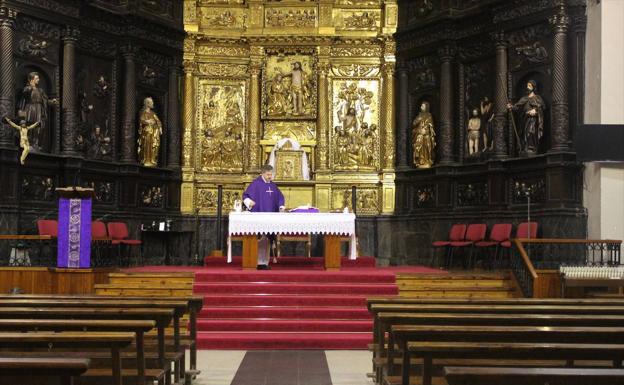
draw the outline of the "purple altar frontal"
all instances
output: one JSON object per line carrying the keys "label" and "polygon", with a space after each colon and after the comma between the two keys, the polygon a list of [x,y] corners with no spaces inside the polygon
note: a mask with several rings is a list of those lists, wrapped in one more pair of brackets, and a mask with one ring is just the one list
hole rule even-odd
{"label": "purple altar frontal", "polygon": [[307,208],[297,208],[290,210],[289,211],[289,212],[296,213],[318,213],[321,211],[317,208],[311,207]]}
{"label": "purple altar frontal", "polygon": [[58,249],[57,266],[60,268],[90,268],[91,238],[91,222],[92,198],[65,198],[61,197],[59,200],[58,229]]}

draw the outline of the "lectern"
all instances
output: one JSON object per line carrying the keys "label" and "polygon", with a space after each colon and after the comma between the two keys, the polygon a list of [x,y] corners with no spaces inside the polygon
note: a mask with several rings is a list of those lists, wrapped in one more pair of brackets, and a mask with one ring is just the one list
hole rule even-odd
{"label": "lectern", "polygon": [[94,196],[94,192],[93,188],[71,187],[55,189],[59,194],[58,219],[58,245],[57,268],[90,268],[91,240],[91,228],[92,200]]}

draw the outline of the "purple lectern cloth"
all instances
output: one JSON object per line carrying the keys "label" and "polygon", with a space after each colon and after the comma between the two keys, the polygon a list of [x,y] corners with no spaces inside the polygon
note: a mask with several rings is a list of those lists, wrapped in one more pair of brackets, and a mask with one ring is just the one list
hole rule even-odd
{"label": "purple lectern cloth", "polygon": [[249,185],[243,194],[243,199],[249,198],[256,203],[250,211],[255,212],[279,212],[279,207],[284,205],[284,197],[283,195],[275,183],[271,182],[267,183],[259,176]]}
{"label": "purple lectern cloth", "polygon": [[289,212],[296,213],[318,213],[321,211],[317,208],[311,207],[306,209],[302,208],[296,208],[289,211]]}
{"label": "purple lectern cloth", "polygon": [[91,217],[92,201],[90,198],[82,199],[74,199],[60,198],[59,203],[58,230],[58,249],[57,266],[60,268],[90,268],[91,234]]}

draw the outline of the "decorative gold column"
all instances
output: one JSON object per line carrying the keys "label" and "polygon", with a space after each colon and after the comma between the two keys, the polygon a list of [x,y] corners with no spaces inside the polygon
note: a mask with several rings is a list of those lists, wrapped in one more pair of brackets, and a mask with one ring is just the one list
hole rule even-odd
{"label": "decorative gold column", "polygon": [[184,86],[183,109],[183,153],[182,160],[183,180],[181,190],[181,211],[184,213],[192,213],[194,209],[194,198],[193,194],[194,184],[194,154],[193,135],[195,122],[194,75],[196,64],[192,61],[188,60],[183,62],[184,70]]}
{"label": "decorative gold column", "polygon": [[247,150],[248,148],[246,171],[251,172],[257,172],[261,166],[260,164],[263,160],[259,158],[259,138],[261,138],[261,117],[260,113],[261,95],[261,88],[260,79],[264,49],[263,47],[255,46],[251,48],[251,60],[249,66],[250,77],[249,106],[249,118],[248,139]]}
{"label": "decorative gold column", "polygon": [[317,147],[316,151],[317,159],[317,170],[323,172],[327,171],[328,167],[328,136],[330,113],[329,109],[330,99],[328,92],[329,88],[327,75],[330,67],[329,61],[330,47],[322,46],[319,50],[318,77],[318,88],[319,86],[318,101]]}
{"label": "decorative gold column", "polygon": [[382,162],[381,166],[383,170],[382,183],[382,214],[393,214],[395,205],[395,132],[396,121],[394,103],[395,99],[394,94],[394,77],[396,62],[395,54],[396,48],[396,41],[389,39],[384,43],[384,62],[382,68],[382,106],[384,106],[382,123],[383,127]]}

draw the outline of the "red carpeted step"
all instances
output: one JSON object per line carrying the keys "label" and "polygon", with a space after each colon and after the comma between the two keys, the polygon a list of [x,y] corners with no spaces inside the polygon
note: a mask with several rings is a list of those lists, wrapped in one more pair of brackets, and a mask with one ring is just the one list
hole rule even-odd
{"label": "red carpeted step", "polygon": [[332,295],[331,294],[320,296],[316,295],[278,294],[213,294],[204,296],[204,306],[362,306],[366,306],[366,296]]}
{"label": "red carpeted step", "polygon": [[[301,268],[318,267],[320,268],[324,266],[324,258],[320,257],[315,257],[309,258],[301,256],[285,256],[280,257],[277,264],[271,264],[276,268],[280,267]],[[241,266],[242,262],[242,257],[238,256],[233,256],[231,265],[227,263],[226,257],[209,257],[204,257],[204,265],[207,267],[218,267]],[[375,258],[368,256],[360,256],[355,260],[351,260],[347,257],[341,257],[341,266],[346,267],[375,267]]]}
{"label": "red carpeted step", "polygon": [[199,318],[276,318],[299,319],[370,319],[371,316],[366,307],[306,307],[274,306],[224,307],[210,307],[204,306],[200,312]]}
{"label": "red carpeted step", "polygon": [[312,319],[259,319],[247,318],[245,319],[200,319],[197,323],[199,330],[209,332],[213,331],[232,332],[256,332],[260,331],[281,332],[356,332],[369,333],[372,329],[373,320],[352,320]]}
{"label": "red carpeted step", "polygon": [[301,270],[295,271],[291,270],[249,271],[226,269],[209,269],[195,273],[195,283],[210,282],[313,282],[342,283],[346,282],[351,283],[394,283],[396,278],[393,272],[380,272],[370,268],[363,268],[354,270],[342,271],[323,271],[325,270],[311,271]]}
{"label": "red carpeted step", "polygon": [[372,333],[307,333],[303,332],[291,333],[234,333],[212,332],[199,332],[197,339],[197,345],[199,349],[223,349],[240,350],[265,349],[366,349],[368,344],[372,343]]}
{"label": "red carpeted step", "polygon": [[397,286],[393,284],[339,284],[325,283],[321,284],[315,283],[261,283],[257,282],[253,283],[247,282],[235,283],[230,282],[226,283],[196,283],[194,286],[194,293],[208,293],[213,294],[222,293],[226,293],[230,294],[234,293],[247,294],[254,293],[277,294],[345,294],[376,295],[393,295],[398,294]]}

